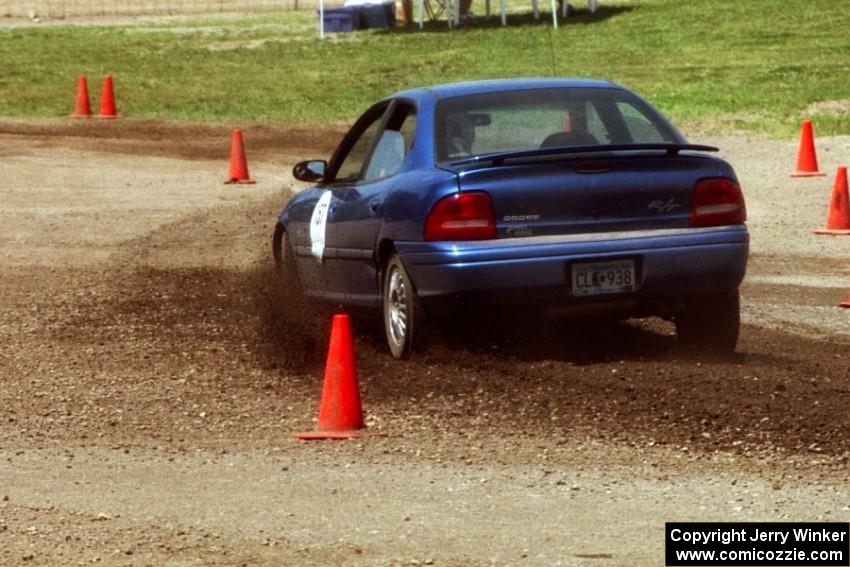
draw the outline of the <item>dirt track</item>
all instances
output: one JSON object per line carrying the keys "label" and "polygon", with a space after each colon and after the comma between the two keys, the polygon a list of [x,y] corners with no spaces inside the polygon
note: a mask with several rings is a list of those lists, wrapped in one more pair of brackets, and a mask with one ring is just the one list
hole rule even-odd
{"label": "dirt track", "polygon": [[[653,322],[602,327],[549,326],[533,334],[487,330],[472,337],[466,330],[443,337],[409,364],[391,361],[368,321],[357,320],[359,373],[370,426],[391,433],[385,440],[305,446],[291,440],[291,432],[312,427],[327,334],[325,320],[281,310],[269,268],[268,238],[295,158],[327,155],[339,132],[258,127],[245,129],[254,186],[225,186],[228,129],[135,122],[79,123],[63,120],[0,123],[0,275],[0,337],[0,564],[63,564],[98,560],[107,564],[399,564],[403,563],[625,565],[660,563],[664,520],[847,520],[850,496],[846,483],[850,454],[849,313],[833,306],[848,294],[847,240],[809,235],[824,219],[830,181],[787,179],[795,144],[737,137],[714,140],[739,171],[748,197],[754,253],[744,293],[746,323],[737,358],[719,362],[681,353],[668,323]],[[848,138],[819,141],[822,167],[830,172],[848,152]]]}

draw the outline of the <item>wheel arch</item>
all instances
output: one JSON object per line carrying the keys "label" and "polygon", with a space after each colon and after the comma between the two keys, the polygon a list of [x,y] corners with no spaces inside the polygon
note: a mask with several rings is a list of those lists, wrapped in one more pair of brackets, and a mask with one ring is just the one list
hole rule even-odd
{"label": "wheel arch", "polygon": [[395,251],[394,241],[388,238],[384,238],[379,241],[376,251],[375,261],[376,265],[376,273],[378,288],[381,294],[383,293],[383,281],[384,271],[387,263]]}

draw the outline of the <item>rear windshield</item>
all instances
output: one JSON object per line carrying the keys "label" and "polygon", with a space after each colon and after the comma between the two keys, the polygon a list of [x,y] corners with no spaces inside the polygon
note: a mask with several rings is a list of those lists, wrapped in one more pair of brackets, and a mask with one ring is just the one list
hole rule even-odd
{"label": "rear windshield", "polygon": [[685,142],[655,110],[639,98],[625,90],[608,88],[586,88],[582,87],[509,91],[450,98],[439,101],[436,112],[436,144],[438,161],[443,161],[491,153],[517,151],[561,146]]}

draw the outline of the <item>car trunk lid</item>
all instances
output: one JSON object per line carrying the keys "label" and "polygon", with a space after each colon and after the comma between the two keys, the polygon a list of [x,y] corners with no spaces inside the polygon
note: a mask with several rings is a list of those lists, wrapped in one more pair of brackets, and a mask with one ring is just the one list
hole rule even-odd
{"label": "car trunk lid", "polygon": [[456,168],[461,191],[485,191],[491,196],[498,237],[509,237],[554,234],[569,234],[688,227],[692,189],[699,179],[719,175],[718,160],[703,155],[650,153],[642,155],[601,155],[597,157],[577,157],[537,160],[515,163],[464,164]]}

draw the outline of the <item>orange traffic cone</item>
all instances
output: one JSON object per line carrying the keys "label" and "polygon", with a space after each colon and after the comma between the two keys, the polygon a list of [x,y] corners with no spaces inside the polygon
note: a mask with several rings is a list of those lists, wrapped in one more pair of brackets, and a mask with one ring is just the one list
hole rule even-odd
{"label": "orange traffic cone", "polygon": [[336,314],[333,318],[325,375],[316,431],[295,433],[295,437],[300,440],[349,439],[370,436],[384,436],[384,433],[365,431],[355,364],[353,341],[349,316],[345,314]]}
{"label": "orange traffic cone", "polygon": [[102,90],[100,110],[97,118],[106,119],[113,119],[118,118],[116,109],[113,85],[113,81],[111,75],[106,75],[104,78]]}
{"label": "orange traffic cone", "polygon": [[232,139],[230,155],[230,164],[229,177],[224,184],[232,184],[236,183],[245,184],[254,184],[256,181],[250,180],[241,129],[235,129],[232,134]]}
{"label": "orange traffic cone", "polygon": [[80,76],[78,80],[78,85],[75,106],[75,110],[72,116],[78,118],[89,118],[91,115],[89,96],[87,84],[87,80],[85,76]]}
{"label": "orange traffic cone", "polygon": [[800,142],[796,170],[789,175],[792,177],[802,177],[825,176],[826,174],[818,170],[818,165],[815,148],[812,124],[810,120],[804,120],[802,124]]}
{"label": "orange traffic cone", "polygon": [[847,167],[841,166],[837,170],[829,207],[826,225],[824,228],[819,228],[812,231],[816,234],[850,235],[850,203],[848,203],[848,184]]}

